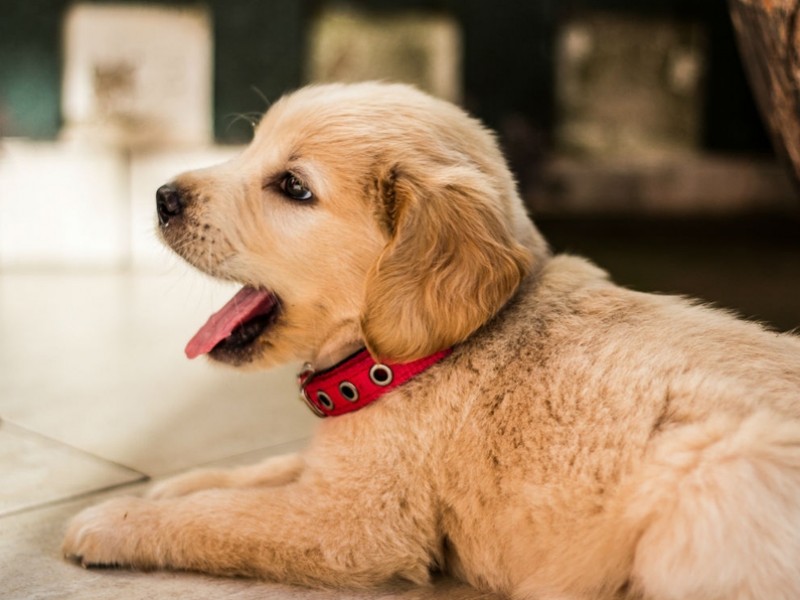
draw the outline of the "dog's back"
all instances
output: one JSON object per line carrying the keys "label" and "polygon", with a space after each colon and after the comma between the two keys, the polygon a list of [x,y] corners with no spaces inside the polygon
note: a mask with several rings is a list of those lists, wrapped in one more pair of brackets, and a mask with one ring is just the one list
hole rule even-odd
{"label": "dog's back", "polygon": [[503,313],[453,358],[465,369],[459,381],[462,413],[443,451],[443,484],[452,563],[476,584],[504,589],[522,597],[546,598],[557,590],[571,590],[579,597],[610,597],[621,589],[637,589],[649,598],[800,598],[800,351],[799,338],[776,334],[726,314],[673,297],[641,294],[613,286],[599,269],[578,258],[556,257]]}

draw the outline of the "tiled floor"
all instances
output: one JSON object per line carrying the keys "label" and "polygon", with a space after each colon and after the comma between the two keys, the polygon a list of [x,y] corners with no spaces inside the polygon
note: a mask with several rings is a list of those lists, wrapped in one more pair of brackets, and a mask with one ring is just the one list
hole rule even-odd
{"label": "tiled floor", "polygon": [[431,589],[395,588],[366,593],[309,591],[243,580],[219,580],[191,574],[138,573],[121,570],[84,570],[62,559],[58,550],[66,521],[83,507],[110,495],[140,493],[152,480],[202,464],[243,464],[274,454],[300,449],[312,432],[316,420],[296,398],[295,365],[267,373],[244,374],[183,358],[183,345],[207,316],[233,292],[176,266],[161,274],[84,273],[80,274],[6,273],[0,275],[0,591],[3,599],[86,598],[156,599],[163,598],[421,598],[473,599],[487,597],[468,588],[444,582]]}

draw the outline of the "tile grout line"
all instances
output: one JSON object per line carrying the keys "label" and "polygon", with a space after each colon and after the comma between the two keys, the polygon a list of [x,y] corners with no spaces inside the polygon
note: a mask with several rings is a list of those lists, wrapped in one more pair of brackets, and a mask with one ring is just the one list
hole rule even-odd
{"label": "tile grout line", "polygon": [[0,429],[4,426],[9,426],[24,433],[64,448],[68,450],[129,472],[147,480],[150,476],[132,467],[120,463],[116,461],[99,456],[93,453],[73,445],[50,437],[44,434],[20,425],[0,416]]}
{"label": "tile grout line", "polygon": [[111,485],[98,488],[52,500],[15,509],[0,514],[0,520],[8,517],[12,517],[29,512],[49,508],[87,498],[130,486],[135,486],[149,481],[150,477],[140,473],[140,478],[135,480]]}
{"label": "tile grout line", "polygon": [[[53,438],[4,418],[0,417],[0,429],[5,426],[15,429],[21,433],[35,437],[68,450],[126,471],[137,477],[133,480],[101,487],[70,495],[10,510],[6,512],[0,512],[0,520],[8,517],[12,517],[29,512],[60,505],[127,487],[140,485],[150,480],[167,478],[186,470],[181,470],[171,473],[162,474],[157,477],[152,477],[136,469],[97,455],[93,453]],[[221,463],[232,461],[251,455],[278,450],[283,447],[289,447],[309,441],[311,437],[301,437],[295,439],[232,455],[192,466],[191,469],[212,467]]]}
{"label": "tile grout line", "polygon": [[132,480],[92,489],[83,492],[28,505],[23,507],[15,508],[0,513],[0,520],[21,515],[30,512],[51,507],[100,494],[116,489],[140,484],[150,480],[149,476],[135,469],[104,458],[82,449],[60,441],[11,421],[6,418],[0,418],[0,430],[5,426],[13,429],[22,434],[31,436],[78,454],[128,472],[136,478]]}

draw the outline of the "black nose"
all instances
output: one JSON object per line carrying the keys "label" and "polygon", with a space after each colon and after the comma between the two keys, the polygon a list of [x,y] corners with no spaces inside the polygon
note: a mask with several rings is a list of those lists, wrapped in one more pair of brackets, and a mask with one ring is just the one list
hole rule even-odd
{"label": "black nose", "polygon": [[156,196],[156,204],[159,223],[163,226],[167,224],[171,219],[180,215],[184,210],[186,203],[182,193],[177,187],[171,184],[166,184],[157,189]]}

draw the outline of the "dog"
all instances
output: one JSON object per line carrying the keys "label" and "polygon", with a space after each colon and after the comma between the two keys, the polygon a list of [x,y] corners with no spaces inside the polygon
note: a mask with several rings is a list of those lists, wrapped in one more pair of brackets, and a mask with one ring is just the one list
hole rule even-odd
{"label": "dog", "polygon": [[146,498],[120,497],[87,509],[70,522],[62,550],[85,566],[108,565],[189,570],[324,587],[372,587],[398,578],[424,585],[441,571],[481,589],[527,599],[800,599],[800,340],[684,298],[635,292],[615,285],[604,271],[578,256],[553,255],[523,208],[515,183],[492,133],[458,107],[401,84],[371,83],[313,85],[281,98],[267,111],[244,153],[226,164],[183,174],[157,191],[158,228],[165,243],[190,264],[211,276],[240,283],[243,289],[204,325],[186,346],[186,354],[253,370],[289,361],[307,362],[300,378],[305,402],[322,418],[308,450],[243,468],[189,472],[156,485]]}

